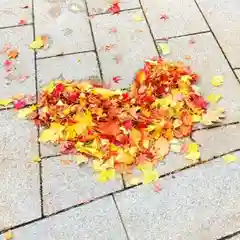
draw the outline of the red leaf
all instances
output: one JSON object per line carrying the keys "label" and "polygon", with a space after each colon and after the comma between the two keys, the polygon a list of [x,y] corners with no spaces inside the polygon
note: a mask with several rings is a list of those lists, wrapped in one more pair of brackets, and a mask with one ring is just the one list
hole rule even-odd
{"label": "red leaf", "polygon": [[23,19],[19,21],[19,25],[23,25],[27,24],[26,20],[23,20]]}
{"label": "red leaf", "polygon": [[155,183],[154,186],[154,191],[156,192],[160,192],[161,190],[160,184],[159,183]]}
{"label": "red leaf", "polygon": [[170,18],[168,17],[169,16],[165,14],[161,14],[160,16],[160,20],[161,19],[165,21]]}
{"label": "red leaf", "polygon": [[126,130],[130,130],[133,126],[132,125],[132,121],[130,120],[128,120],[124,122],[123,121],[123,125]]}
{"label": "red leaf", "polygon": [[112,79],[115,83],[119,83],[121,79],[121,77],[119,76],[114,76],[116,77],[112,77],[114,78]]}
{"label": "red leaf", "polygon": [[204,109],[206,109],[208,105],[208,102],[206,101],[205,100],[202,96],[199,96],[195,94],[192,94],[191,97],[191,99],[194,105],[197,107]]}
{"label": "red leaf", "polygon": [[20,109],[25,107],[26,105],[26,104],[25,100],[16,100],[14,103],[14,108],[16,109]]}
{"label": "red leaf", "polygon": [[120,8],[119,3],[115,3],[108,9],[108,13],[109,12],[113,14],[119,14],[120,10]]}

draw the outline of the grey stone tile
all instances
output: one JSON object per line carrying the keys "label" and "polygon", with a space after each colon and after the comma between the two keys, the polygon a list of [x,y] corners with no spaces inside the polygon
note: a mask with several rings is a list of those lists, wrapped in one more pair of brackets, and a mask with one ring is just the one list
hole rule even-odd
{"label": "grey stone tile", "polygon": [[[51,80],[55,79],[59,79],[58,77],[62,75],[65,79],[69,79],[78,80],[86,78],[90,76],[100,76],[95,53],[91,52],[89,53],[84,53],[64,56],[37,60],[37,70],[38,70],[37,74],[39,86],[40,88]],[[59,150],[58,146],[55,147],[51,144],[41,144],[41,152],[42,156],[50,156],[54,155],[59,154]]]}
{"label": "grey stone tile", "polygon": [[[210,33],[205,33],[207,34],[202,34],[193,36],[183,37],[176,39],[169,39],[169,45],[171,49],[171,54],[167,55],[166,58],[175,61],[184,61],[186,65],[190,65],[195,72],[199,74],[201,79],[198,84],[203,95],[206,97],[212,93],[219,94],[223,97],[216,105],[218,107],[224,108],[226,112],[226,118],[223,122],[232,122],[240,120],[240,87],[239,83],[228,65],[217,44],[214,39]],[[223,76],[225,81],[223,85],[219,87],[212,87],[211,82],[212,77],[218,75]],[[194,44],[189,44],[189,40],[194,40],[197,42]],[[191,57],[190,61],[185,59],[186,57]]]}
{"label": "grey stone tile", "polygon": [[43,49],[38,51],[37,57],[54,56],[63,53],[70,53],[90,50],[94,50],[89,23],[85,10],[85,6],[83,3],[79,4],[79,11],[75,12],[71,11],[73,2],[76,3],[76,1],[48,1],[36,0],[34,9],[35,13],[35,22],[36,36],[48,35],[50,39],[49,41],[50,45],[48,49]]}
{"label": "grey stone tile", "polygon": [[37,133],[35,128],[31,123],[17,119],[16,113],[12,111],[0,111],[0,170],[0,194],[0,230],[12,226],[40,217],[40,195],[39,191],[40,187],[39,182],[39,171],[38,164],[34,163],[31,163],[32,158],[38,154],[37,143]]}
{"label": "grey stone tile", "polygon": [[[1,37],[0,40],[0,49],[1,51],[0,56],[0,60],[1,64],[0,69],[1,88],[0,93],[1,99],[9,98],[20,93],[29,94],[35,94],[36,91],[35,86],[35,80],[34,59],[34,55],[33,51],[29,49],[28,45],[32,41],[33,33],[32,26],[25,26],[23,27],[19,27],[8,29],[1,29],[0,32]],[[19,56],[15,59],[11,60],[12,63],[10,64],[11,68],[8,72],[4,65],[7,59],[9,61],[7,52],[3,52],[3,50],[7,45],[10,47],[9,51],[15,49],[19,51]],[[26,80],[20,78],[28,75]]]}
{"label": "grey stone tile", "polygon": [[[99,1],[91,0],[87,0],[87,6],[88,4],[89,13],[92,15],[107,12],[107,11],[111,6],[111,2],[113,2],[113,0],[103,1],[105,0],[97,0]],[[140,7],[139,2],[138,0],[121,0],[119,4],[121,10],[135,8]]]}
{"label": "grey stone tile", "polygon": [[142,185],[117,194],[116,199],[124,224],[129,235],[130,239],[163,240],[175,239],[182,240],[200,240],[204,239],[208,240],[217,239],[224,236],[239,230],[240,226],[240,207],[239,203],[240,191],[239,180],[240,182],[240,173],[239,175],[240,165],[237,163],[227,164],[221,159],[217,159],[212,162],[195,167],[178,173],[174,180],[170,176],[160,180],[160,184],[162,189],[160,192],[156,193],[151,185]]}
{"label": "grey stone tile", "polygon": [[[153,32],[155,39],[159,39],[163,37],[167,37],[176,36],[208,30],[208,28],[197,7],[194,2],[195,1],[189,0],[167,0],[163,1],[153,0],[155,1],[141,0],[148,20],[151,28]],[[160,18],[165,14],[169,17],[165,20]]]}
{"label": "grey stone tile", "polygon": [[215,1],[201,0],[197,0],[198,3],[209,24],[216,36],[233,67],[240,67],[240,54],[239,56],[240,48],[240,36],[239,38],[240,27],[239,23],[240,13],[238,10],[240,6],[240,2],[236,0],[231,0],[227,1],[223,0]]}
{"label": "grey stone tile", "polygon": [[44,206],[44,210],[45,214],[49,214],[82,202],[88,201],[100,196],[122,189],[122,183],[120,177],[115,180],[107,182],[104,184],[97,181],[92,169],[86,165],[80,167],[73,163],[68,165],[64,164],[63,160],[71,160],[71,156],[60,156],[62,157],[50,158],[43,160],[43,184]]}
{"label": "grey stone tile", "polygon": [[240,81],[240,70],[235,70],[235,72],[237,75]]}
{"label": "grey stone tile", "polygon": [[[19,25],[21,20],[25,20],[25,21],[27,24],[32,23],[32,6],[31,8],[32,1],[30,0],[14,0],[10,1],[6,0],[4,0],[0,2],[0,27],[4,27],[13,26]],[[27,8],[23,8],[27,6],[29,7]]]}
{"label": "grey stone tile", "polygon": [[[141,10],[134,10],[123,12],[117,16],[113,16],[108,14],[94,17],[91,21],[93,28],[100,60],[105,82],[113,82],[112,87],[115,88],[127,87],[132,81],[135,73],[139,68],[143,66],[144,60],[157,55],[157,52],[145,21]],[[111,80],[115,76],[119,76],[123,79],[117,85]],[[106,45],[110,45],[114,46],[110,50],[106,51],[104,49]],[[113,33],[108,32],[113,28],[116,28],[117,32]],[[115,58],[120,58],[120,61],[117,65]],[[135,21],[139,16],[143,21]]]}
{"label": "grey stone tile", "polygon": [[30,240],[34,239],[39,240],[67,240],[65,239],[74,240],[94,240],[98,239],[111,240],[125,240],[127,239],[118,214],[117,210],[111,197],[108,197],[89,204],[76,208],[70,210],[51,217],[26,226],[13,231],[14,235],[14,239],[21,240]]}
{"label": "grey stone tile", "polygon": [[240,234],[237,235],[231,238],[228,239],[232,240],[240,240]]}
{"label": "grey stone tile", "polygon": [[198,143],[201,145],[200,149],[202,160],[206,160],[215,156],[218,156],[240,148],[240,124],[235,124],[237,125],[232,125],[214,128],[212,129],[208,129],[194,132],[193,135],[193,139]]}

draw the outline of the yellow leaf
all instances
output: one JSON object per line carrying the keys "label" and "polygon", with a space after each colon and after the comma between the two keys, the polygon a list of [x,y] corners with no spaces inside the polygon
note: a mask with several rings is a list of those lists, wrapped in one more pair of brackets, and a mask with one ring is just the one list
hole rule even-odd
{"label": "yellow leaf", "polygon": [[143,173],[143,184],[149,184],[151,182],[155,181],[159,178],[159,174],[158,173],[156,170],[144,170]]}
{"label": "yellow leaf", "polygon": [[190,152],[190,153],[186,155],[186,157],[188,160],[192,160],[195,161],[199,159],[200,159],[200,152]]}
{"label": "yellow leaf", "polygon": [[134,16],[135,21],[143,21],[143,18],[140,16]]}
{"label": "yellow leaf", "polygon": [[125,152],[121,150],[116,158],[116,161],[122,163],[131,164],[133,163],[135,159],[133,155],[132,156],[129,152]]}
{"label": "yellow leaf", "polygon": [[163,137],[161,137],[155,142],[154,147],[154,148],[159,158],[160,156],[160,158],[163,157],[169,153],[170,145],[168,140]]}
{"label": "yellow leaf", "polygon": [[97,180],[101,182],[105,182],[109,180],[111,180],[115,178],[115,169],[108,169],[104,170],[98,175]]}
{"label": "yellow leaf", "polygon": [[6,106],[13,102],[13,100],[11,99],[1,99],[0,101],[0,105],[5,106]]}
{"label": "yellow leaf", "polygon": [[215,87],[221,86],[224,82],[224,78],[221,76],[214,76],[211,81],[211,84]]}
{"label": "yellow leaf", "polygon": [[109,89],[99,88],[93,88],[92,91],[93,94],[98,94],[102,96],[103,98],[107,99],[111,97],[116,96],[121,94],[121,91],[116,91],[118,90],[114,91]]}
{"label": "yellow leaf", "polygon": [[213,104],[217,103],[222,97],[222,96],[218,94],[212,94],[214,93],[210,94],[207,98],[208,102],[212,103]]}
{"label": "yellow leaf", "polygon": [[47,86],[43,88],[43,90],[49,92],[47,93],[52,93],[55,88],[55,84],[54,81],[50,81],[48,85]]}
{"label": "yellow leaf", "polygon": [[41,158],[38,156],[36,156],[32,158],[32,162],[38,163],[41,162]]}
{"label": "yellow leaf", "polygon": [[236,155],[230,154],[226,154],[228,155],[225,155],[222,157],[224,161],[228,162],[229,163],[236,161],[238,159]]}
{"label": "yellow leaf", "polygon": [[13,232],[10,230],[5,233],[4,234],[4,240],[12,240],[14,237]]}
{"label": "yellow leaf", "polygon": [[132,175],[128,175],[130,174],[126,175],[125,174],[124,179],[127,184],[133,186],[131,185],[136,185],[143,182],[143,177],[141,176],[134,176],[131,174]]}
{"label": "yellow leaf", "polygon": [[190,143],[188,146],[188,151],[189,153],[194,152],[198,152],[199,151],[199,147],[197,143]]}
{"label": "yellow leaf", "polygon": [[44,45],[44,41],[43,41],[41,36],[37,36],[35,40],[36,41],[34,41],[28,46],[32,49],[39,49],[43,47]]}
{"label": "yellow leaf", "polygon": [[94,159],[92,162],[92,167],[95,172],[99,172],[105,170],[106,169],[103,165],[103,160],[102,159],[98,160]]}
{"label": "yellow leaf", "polygon": [[141,135],[140,131],[134,128],[133,128],[130,133],[130,136],[131,140],[133,143],[134,144],[137,146],[138,146],[141,140]]}
{"label": "yellow leaf", "polygon": [[58,123],[52,123],[49,129],[44,130],[41,134],[41,135],[39,139],[40,142],[46,142],[50,141],[54,142],[58,140],[62,134],[63,131],[65,127]]}
{"label": "yellow leaf", "polygon": [[222,122],[222,119],[225,118],[224,109],[220,108],[221,109],[211,110],[209,109],[206,114],[205,113],[202,117],[202,120],[199,122],[202,123],[204,125],[213,125],[211,124]]}
{"label": "yellow leaf", "polygon": [[171,52],[169,45],[167,42],[163,42],[158,44],[158,48],[160,52],[163,56],[170,54]]}
{"label": "yellow leaf", "polygon": [[28,107],[30,108],[25,108],[18,110],[18,117],[24,119],[25,118],[30,114],[35,111],[32,107]]}

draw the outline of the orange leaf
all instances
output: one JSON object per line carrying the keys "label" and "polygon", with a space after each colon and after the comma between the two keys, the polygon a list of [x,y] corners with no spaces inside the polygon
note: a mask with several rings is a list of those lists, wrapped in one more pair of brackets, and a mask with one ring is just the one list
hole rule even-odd
{"label": "orange leaf", "polygon": [[154,147],[154,148],[158,156],[163,157],[169,153],[170,147],[170,143],[163,137],[161,137],[155,142]]}
{"label": "orange leaf", "polygon": [[109,120],[108,122],[100,122],[98,125],[97,130],[103,134],[106,135],[111,135],[115,136],[119,134],[120,132],[120,126],[118,122],[113,120]]}
{"label": "orange leaf", "polygon": [[136,82],[140,83],[138,84],[143,84],[143,83],[146,79],[146,75],[144,71],[143,70],[138,72],[137,71],[136,78]]}
{"label": "orange leaf", "polygon": [[8,53],[8,58],[11,59],[16,59],[18,57],[19,53],[16,49],[12,49],[14,50],[10,50]]}

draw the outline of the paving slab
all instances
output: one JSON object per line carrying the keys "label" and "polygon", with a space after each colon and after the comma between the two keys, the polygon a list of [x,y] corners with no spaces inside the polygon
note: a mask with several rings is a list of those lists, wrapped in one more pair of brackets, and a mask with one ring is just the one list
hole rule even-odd
{"label": "paving slab", "polygon": [[[10,28],[4,29],[0,29],[0,63],[1,61],[0,70],[1,86],[0,93],[1,99],[9,98],[20,93],[29,94],[35,94],[36,91],[35,86],[34,56],[33,51],[29,49],[28,45],[32,41],[33,37],[33,31],[32,26],[24,26],[20,27]],[[7,53],[12,50],[17,50],[19,54],[16,59],[9,59]],[[8,47],[8,52],[5,51],[7,49]]]}
{"label": "paving slab", "polygon": [[49,48],[42,50],[38,50],[37,57],[55,56],[54,55],[78,52],[92,50],[94,49],[90,28],[89,21],[86,12],[85,8],[85,4],[79,4],[79,7],[73,7],[73,1],[47,1],[37,0],[34,2],[35,8],[34,7],[35,19],[35,26],[36,36],[46,35],[49,36]]}
{"label": "paving slab", "polygon": [[235,70],[235,73],[237,74],[239,81],[240,79],[240,70]]}
{"label": "paving slab", "polygon": [[232,240],[240,240],[240,234],[237,235],[231,238],[228,239]]}
{"label": "paving slab", "polygon": [[24,20],[25,23],[28,24],[32,23],[32,9],[31,4],[32,6],[32,1],[30,0],[14,0],[10,1],[6,0],[2,0],[0,3],[0,28],[3,27],[16,26],[21,24],[21,20]]}
{"label": "paving slab", "polygon": [[[122,12],[118,15],[110,15],[108,14],[95,16],[91,21],[92,23],[95,39],[103,73],[103,77],[106,82],[111,82],[113,88],[123,88],[128,86],[133,80],[134,75],[137,70],[143,66],[143,61],[158,54],[154,44],[147,25],[141,10],[133,10]],[[112,80],[114,76],[119,76],[123,79],[117,85]],[[116,28],[116,32],[111,32],[112,28]],[[142,21],[136,21],[140,19]]]}
{"label": "paving slab", "polygon": [[[87,78],[91,76],[100,77],[99,71],[96,58],[96,55],[93,51],[88,53],[83,53],[64,56],[50,58],[42,59],[37,60],[37,77],[40,90],[41,87],[49,83],[50,80],[56,79],[63,78],[67,79],[78,80]],[[49,143],[45,144],[41,143],[41,154],[45,157],[59,154],[60,148]]]}
{"label": "paving slab", "polygon": [[239,163],[226,164],[222,159],[217,159],[209,163],[185,170],[176,174],[174,179],[170,176],[160,180],[161,191],[157,193],[153,190],[153,185],[142,185],[117,194],[115,195],[118,207],[130,239],[153,240],[157,239],[166,240],[172,239],[185,240],[208,240],[217,239],[234,232],[238,231],[240,227],[240,207],[239,203],[240,191],[239,183],[240,179],[239,171],[240,167]]}
{"label": "paving slab", "polygon": [[239,56],[240,48],[240,36],[239,38],[240,27],[239,23],[240,13],[238,10],[240,6],[240,2],[237,0],[231,0],[227,1],[223,0],[216,1],[200,0],[196,0],[199,5],[209,24],[221,45],[229,60],[233,67],[240,67],[240,54]]}
{"label": "paving slab", "polygon": [[12,111],[0,111],[0,168],[0,194],[0,230],[20,224],[34,219],[40,217],[41,214],[40,209],[40,198],[39,169],[38,164],[30,162],[38,153],[36,138],[37,136],[36,128],[29,122],[17,119],[16,114]]}
{"label": "paving slab", "polygon": [[194,132],[192,136],[195,141],[201,146],[200,149],[202,159],[205,160],[224,154],[237,149],[240,149],[240,124],[235,124],[237,125],[231,125],[219,127],[216,128],[203,130]]}
{"label": "paving slab", "polygon": [[[108,9],[111,7],[114,0],[106,0],[108,1],[102,0],[97,0],[99,1],[91,0],[87,0],[88,10],[89,10],[89,14],[92,15],[103,13],[109,12],[108,11]],[[134,8],[140,8],[140,5],[138,0],[120,0],[119,3],[120,9],[123,10]]]}
{"label": "paving slab", "polygon": [[[235,77],[223,55],[220,50],[211,33],[206,33],[197,35],[178,38],[169,40],[169,45],[171,49],[171,54],[167,55],[166,58],[175,61],[184,61],[188,65],[190,65],[195,72],[199,74],[201,79],[198,84],[203,95],[206,97],[212,93],[219,94],[223,97],[215,106],[212,105],[211,107],[220,107],[225,109],[226,113],[226,118],[224,121],[225,123],[238,121],[240,118],[240,87],[239,83]],[[211,84],[211,79],[215,76],[222,76],[224,79],[224,84],[219,87],[213,87]],[[191,41],[194,40],[196,44],[190,44],[189,41]]]}
{"label": "paving slab", "polygon": [[85,202],[93,199],[121,189],[123,188],[122,181],[120,175],[117,179],[105,183],[101,183],[97,181],[97,176],[93,172],[90,166],[85,165],[81,166],[78,166],[74,163],[69,164],[64,163],[72,160],[71,156],[62,156],[60,157],[44,159],[43,162],[43,187],[44,209],[44,214],[50,214],[68,207]]}
{"label": "paving slab", "polygon": [[98,239],[111,240],[125,240],[127,239],[116,208],[111,196],[89,204],[76,208],[70,210],[59,214],[54,216],[17,229],[13,231],[14,239],[19,240],[33,240],[31,239],[40,240],[67,240],[65,239],[74,240],[94,240]]}
{"label": "paving slab", "polygon": [[[165,37],[169,37],[182,35],[204,31],[209,30],[194,1],[190,0],[169,0],[161,1],[155,0],[151,1],[145,0],[141,1],[151,28],[155,39],[159,39]],[[165,14],[168,19],[161,19],[165,17]]]}

